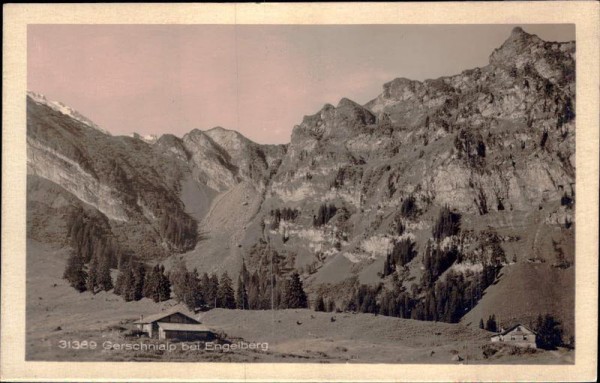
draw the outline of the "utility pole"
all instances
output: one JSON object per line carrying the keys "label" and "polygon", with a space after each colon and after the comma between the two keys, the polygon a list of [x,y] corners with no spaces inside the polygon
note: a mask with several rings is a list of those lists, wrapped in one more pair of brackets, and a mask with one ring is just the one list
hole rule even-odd
{"label": "utility pole", "polygon": [[274,296],[273,265],[273,253],[271,250],[270,240],[270,236],[266,234],[267,242],[267,249],[269,256],[270,254],[271,265],[270,280],[271,278],[270,284],[271,282],[271,304],[272,318],[273,324],[275,323],[274,306]]}
{"label": "utility pole", "polygon": [[271,309],[274,310],[274,287],[273,268],[273,252],[271,251],[270,240],[269,238],[268,243],[268,251],[270,255],[271,259],[271,271],[270,275],[271,283]]}

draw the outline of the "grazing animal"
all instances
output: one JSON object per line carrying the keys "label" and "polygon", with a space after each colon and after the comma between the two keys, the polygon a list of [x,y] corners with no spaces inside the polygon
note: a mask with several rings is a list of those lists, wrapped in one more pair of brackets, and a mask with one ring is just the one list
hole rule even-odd
{"label": "grazing animal", "polygon": [[298,321],[295,323],[298,325],[302,325],[302,322]]}
{"label": "grazing animal", "polygon": [[335,317],[331,317],[330,320],[331,322],[335,322],[336,320],[336,318]]}

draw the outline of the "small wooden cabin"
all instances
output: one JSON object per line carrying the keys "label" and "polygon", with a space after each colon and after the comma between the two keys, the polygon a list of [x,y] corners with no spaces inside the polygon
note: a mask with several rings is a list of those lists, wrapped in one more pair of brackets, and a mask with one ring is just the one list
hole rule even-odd
{"label": "small wooden cabin", "polygon": [[[157,314],[146,317],[140,317],[140,319],[134,323],[139,330],[146,333],[150,337],[165,339],[169,339],[170,335],[196,332],[201,333],[203,337],[208,336],[207,332],[211,332],[207,328],[201,325],[199,321],[179,311],[175,311],[173,312]],[[177,329],[172,325],[177,325],[184,326]],[[161,325],[163,329],[162,332],[163,336],[161,338]]]}
{"label": "small wooden cabin", "polygon": [[158,322],[159,327],[158,338],[162,340],[166,339],[170,339],[182,341],[206,341],[213,340],[215,337],[214,333],[204,326],[200,324],[167,323]]}
{"label": "small wooden cabin", "polygon": [[511,345],[527,347],[536,348],[536,333],[532,330],[521,324],[517,324],[491,337],[491,342],[501,342],[506,343]]}

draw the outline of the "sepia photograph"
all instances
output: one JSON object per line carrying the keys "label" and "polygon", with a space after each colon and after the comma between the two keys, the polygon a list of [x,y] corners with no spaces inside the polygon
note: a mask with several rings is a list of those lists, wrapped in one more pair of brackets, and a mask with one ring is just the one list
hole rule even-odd
{"label": "sepia photograph", "polygon": [[[575,133],[575,30],[573,25],[383,26],[159,26],[29,25],[28,30],[27,163],[27,356],[34,360],[131,360],[440,363],[467,361],[471,363],[572,363],[574,351]],[[172,340],[200,342],[197,352],[172,352],[143,346]],[[268,347],[241,349],[241,345],[265,343]],[[79,352],[80,342],[99,345]]]}
{"label": "sepia photograph", "polygon": [[579,117],[579,26],[574,23],[324,23],[27,23],[26,28],[26,93],[10,102],[24,104],[24,171],[24,362],[102,362],[174,365],[211,362],[219,366],[339,364],[371,369],[377,364],[404,365],[575,366],[578,359],[576,289],[581,283],[575,267],[583,261],[575,243],[583,224],[575,209],[580,206]]}

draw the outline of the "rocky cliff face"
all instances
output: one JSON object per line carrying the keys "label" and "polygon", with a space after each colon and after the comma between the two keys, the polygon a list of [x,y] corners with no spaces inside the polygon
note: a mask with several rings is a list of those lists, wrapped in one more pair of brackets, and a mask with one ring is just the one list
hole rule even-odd
{"label": "rocky cliff face", "polygon": [[[507,267],[520,267],[531,262],[548,262],[547,276],[557,272],[548,264],[557,264],[557,257],[565,256],[573,263],[572,231],[575,171],[575,48],[574,42],[560,43],[547,42],[516,28],[504,44],[491,54],[489,66],[464,71],[458,75],[420,82],[399,78],[384,84],[382,93],[364,106],[343,98],[336,107],[327,104],[317,113],[306,117],[293,131],[290,145],[270,185],[263,211],[268,230],[265,240],[285,258],[292,258],[294,266],[304,271],[307,284],[315,291],[329,285],[335,297],[336,284],[355,274],[362,283],[390,282],[381,276],[386,256],[398,242],[408,239],[415,242],[418,254],[398,277],[406,290],[420,283],[425,253],[440,209],[446,205],[462,217],[462,229],[459,235],[449,238],[438,246],[457,245],[470,261],[455,264],[451,269],[462,273],[480,270],[482,262],[490,262],[490,254],[480,249],[488,247],[490,235],[497,239]],[[323,205],[335,205],[336,213],[325,225],[315,226],[314,221]],[[302,213],[295,220],[279,221],[269,212],[285,208],[297,209]],[[502,314],[529,321],[538,314],[524,311]],[[564,297],[552,299],[565,307],[573,307],[572,295],[566,291]],[[413,204],[414,214],[402,215],[407,199]],[[573,281],[571,269],[558,271],[562,278]],[[572,316],[566,308],[560,317],[572,324]],[[494,313],[491,303],[489,308],[477,310],[485,316]],[[513,288],[507,284],[501,290],[499,297]],[[253,249],[246,255],[254,259]]]}
{"label": "rocky cliff face", "polygon": [[[390,215],[403,199],[413,195],[422,211],[446,205],[466,214],[481,216],[494,212],[526,211],[560,199],[566,192],[571,194],[574,183],[575,146],[574,103],[574,43],[547,43],[517,27],[505,43],[491,55],[489,66],[465,71],[459,75],[421,82],[398,78],[384,85],[383,93],[363,107],[347,99],[342,99],[337,107],[326,105],[316,115],[308,116],[293,131],[291,144],[269,192],[283,204],[308,205],[314,210],[314,202],[335,201],[356,214],[378,208],[383,216]],[[572,219],[563,214],[557,214],[565,219]]]}
{"label": "rocky cliff face", "polygon": [[[46,181],[62,187],[48,192],[56,199],[61,192],[70,195],[62,200],[96,210],[110,220],[113,234],[130,252],[146,257],[161,257],[183,252],[189,265],[211,270],[230,269],[235,276],[243,255],[251,267],[259,268],[261,243],[266,243],[289,261],[288,266],[301,270],[310,292],[356,275],[364,283],[390,282],[381,274],[386,256],[400,239],[414,240],[418,254],[407,266],[402,280],[406,289],[420,280],[423,272],[423,256],[440,208],[447,207],[463,217],[461,234],[445,241],[459,243],[464,253],[474,259],[480,257],[492,231],[508,259],[518,263],[539,258],[553,263],[557,250],[573,262],[573,211],[575,171],[575,42],[552,43],[516,28],[504,44],[491,54],[488,66],[464,71],[458,75],[420,82],[399,78],[384,84],[382,93],[364,106],[344,98],[335,106],[328,104],[293,128],[290,145],[258,145],[236,132],[218,128],[205,131],[195,130],[180,138],[168,134],[149,142],[138,137],[112,137],[70,109],[54,107],[38,95],[28,96],[28,170],[30,181],[30,221],[43,228],[41,217],[54,211],[52,205],[39,203]],[[276,219],[273,210],[296,209],[299,213],[294,219]],[[335,206],[323,224],[321,206]],[[476,262],[464,263],[455,270],[477,270]],[[410,200],[410,212],[404,211]]]}

